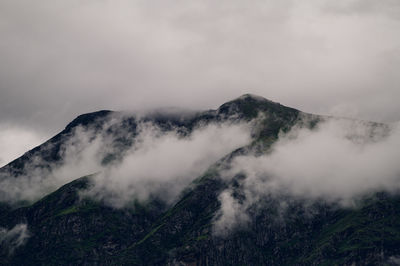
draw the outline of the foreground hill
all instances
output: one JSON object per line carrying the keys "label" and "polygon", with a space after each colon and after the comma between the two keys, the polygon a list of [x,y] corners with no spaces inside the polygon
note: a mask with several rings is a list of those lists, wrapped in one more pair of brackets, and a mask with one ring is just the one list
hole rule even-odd
{"label": "foreground hill", "polygon": [[[6,265],[212,265],[381,265],[392,265],[399,261],[400,247],[400,197],[379,191],[365,195],[357,205],[349,208],[324,200],[309,202],[287,195],[266,195],[247,208],[248,219],[241,225],[217,232],[214,226],[221,215],[221,193],[229,188],[234,198],[241,202],[245,200],[241,180],[247,177],[239,175],[228,178],[221,176],[223,171],[236,156],[247,154],[269,154],[271,146],[279,137],[282,132],[287,132],[295,125],[311,128],[327,118],[303,113],[257,96],[245,95],[223,105],[216,110],[181,115],[156,112],[142,116],[129,115],[108,111],[103,111],[79,116],[56,136],[1,169],[1,180],[30,178],[29,170],[39,168],[48,171],[64,163],[65,159],[62,152],[77,128],[91,129],[96,134],[111,136],[110,152],[105,154],[101,161],[104,166],[117,164],[125,156],[124,152],[134,145],[138,135],[138,125],[144,121],[157,125],[163,132],[176,131],[183,138],[189,137],[196,128],[212,123],[220,124],[229,121],[233,123],[245,122],[251,124],[251,139],[249,143],[224,155],[212,164],[207,171],[197,177],[172,201],[164,201],[156,194],[143,201],[133,198],[130,204],[116,208],[103,199],[97,199],[83,195],[82,191],[90,188],[97,174],[76,179],[35,201],[19,200],[10,200],[1,195],[0,232],[1,264]],[[109,123],[115,116],[117,123]],[[281,206],[284,201],[285,205],[284,212]]]}

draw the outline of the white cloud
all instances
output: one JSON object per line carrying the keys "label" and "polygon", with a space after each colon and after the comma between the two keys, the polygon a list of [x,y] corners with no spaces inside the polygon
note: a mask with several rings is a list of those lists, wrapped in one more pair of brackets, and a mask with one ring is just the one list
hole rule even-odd
{"label": "white cloud", "polygon": [[224,236],[230,232],[236,227],[241,226],[245,226],[249,220],[249,217],[246,212],[246,206],[242,203],[240,203],[237,199],[232,196],[232,191],[228,190],[224,190],[219,196],[219,200],[221,204],[221,208],[217,213],[214,219],[213,229],[213,233],[217,235]]}
{"label": "white cloud", "polygon": [[13,253],[15,249],[25,244],[27,240],[30,236],[30,234],[28,230],[27,224],[18,224],[13,227],[13,228],[8,230],[8,229],[1,227],[0,228],[0,246],[3,248],[8,250],[9,254]]}
{"label": "white cloud", "polygon": [[[224,179],[229,180],[240,172],[247,177],[239,182],[245,197],[241,207],[236,210],[245,214],[249,207],[257,203],[261,199],[268,196],[272,196],[278,199],[282,197],[308,201],[321,200],[332,203],[337,203],[343,206],[352,206],[362,197],[374,192],[382,191],[397,193],[400,189],[400,166],[398,162],[400,155],[400,129],[398,125],[385,126],[357,121],[338,119],[330,119],[326,122],[321,124],[314,130],[303,128],[295,127],[287,134],[281,137],[272,147],[271,153],[259,156],[248,155],[235,158],[231,165],[231,169],[224,173]],[[220,200],[224,210],[224,200]]]}
{"label": "white cloud", "polygon": [[132,150],[128,153],[120,164],[114,166],[93,178],[94,186],[87,193],[98,198],[102,199],[116,207],[120,207],[136,199],[141,200],[146,200],[150,197],[155,197],[170,202],[176,199],[180,192],[218,160],[232,151],[249,143],[250,139],[250,131],[246,125],[238,124],[211,124],[193,131],[189,137],[183,137],[174,132],[163,133],[153,125],[142,125],[137,143]]}
{"label": "white cloud", "polygon": [[16,176],[9,176],[7,172],[0,176],[0,201],[15,203],[22,201],[27,201],[32,202],[39,199],[63,185],[75,179],[85,175],[92,174],[102,169],[100,160],[99,160],[101,148],[104,146],[102,142],[102,136],[95,135],[93,131],[78,127],[70,138],[66,142],[59,153],[63,159],[62,164],[50,164],[50,168],[42,166],[48,164],[40,155],[30,158],[26,163],[24,167],[24,174]]}
{"label": "white cloud", "polygon": [[[133,146],[124,150],[113,145],[115,138],[127,134],[119,124],[122,118],[114,117],[103,125],[102,129],[97,134],[94,130],[77,127],[63,145],[59,153],[63,160],[59,163],[50,165],[50,169],[42,167],[43,159],[39,157],[31,158],[24,168],[26,174],[16,177],[4,176],[0,177],[0,200],[15,203],[22,201],[32,202],[42,197],[77,178],[87,175],[98,173],[93,179],[94,187],[87,193],[99,199],[105,199],[109,203],[117,207],[123,206],[134,199],[145,200],[150,196],[155,196],[167,201],[171,201],[193,180],[219,159],[233,150],[247,144],[250,140],[250,130],[248,125],[223,123],[219,125],[212,124],[197,128],[186,137],[178,133],[176,128],[166,132],[150,122],[139,122],[137,129],[138,133],[133,142]],[[102,162],[107,154],[117,154],[122,160],[106,166]],[[116,124],[122,131],[110,135],[107,129]]]}

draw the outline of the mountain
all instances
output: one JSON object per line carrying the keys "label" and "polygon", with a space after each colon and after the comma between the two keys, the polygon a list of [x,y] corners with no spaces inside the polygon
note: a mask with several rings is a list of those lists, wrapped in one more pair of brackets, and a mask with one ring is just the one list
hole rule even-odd
{"label": "mountain", "polygon": [[[261,155],[269,154],[281,135],[295,127],[314,128],[320,123],[332,118],[304,113],[254,95],[247,94],[221,105],[218,109],[192,113],[173,113],[161,111],[140,115],[109,111],[102,111],[81,115],[67,125],[62,132],[0,169],[0,184],[4,185],[0,192],[0,264],[5,265],[394,265],[400,261],[400,196],[382,191],[375,191],[364,196],[355,206],[348,208],[326,200],[307,201],[285,194],[266,194],[247,207],[245,222],[222,232],[216,232],[215,226],[222,213],[221,195],[226,191],[231,191],[232,197],[242,204],[246,199],[242,181],[246,176],[239,174],[226,178],[226,170],[237,157],[248,154]],[[250,142],[230,151],[216,160],[200,176],[193,176],[190,183],[171,200],[166,201],[156,193],[143,200],[133,197],[129,203],[118,207],[112,205],[104,198],[85,196],[82,192],[92,187],[99,173],[65,179],[61,187],[49,184],[52,179],[47,179],[40,185],[47,187],[35,198],[13,198],[5,188],[9,184],[34,184],[33,171],[56,178],[58,172],[54,170],[66,164],[69,159],[65,150],[74,143],[77,132],[90,132],[88,143],[94,143],[98,136],[107,141],[100,144],[106,151],[101,153],[98,159],[102,170],[115,167],[142,142],[140,138],[143,126],[149,124],[156,128],[159,135],[174,133],[178,139],[191,139],[197,130],[208,125],[245,124],[251,128]],[[74,152],[72,157],[77,158],[85,152],[85,145],[79,142]],[[383,127],[376,123],[370,123],[371,128]],[[227,221],[233,223],[237,216],[231,216]]]}

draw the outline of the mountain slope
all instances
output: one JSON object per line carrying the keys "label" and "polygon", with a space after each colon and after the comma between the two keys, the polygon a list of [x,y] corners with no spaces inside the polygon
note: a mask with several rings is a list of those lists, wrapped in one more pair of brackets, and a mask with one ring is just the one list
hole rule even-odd
{"label": "mountain slope", "polygon": [[[356,207],[348,208],[323,201],[305,203],[297,198],[286,195],[277,196],[271,195],[261,198],[247,210],[250,218],[223,232],[217,232],[215,225],[221,214],[221,193],[229,188],[238,201],[243,199],[240,175],[227,179],[220,175],[236,156],[251,152],[257,154],[268,153],[271,144],[279,138],[279,133],[289,131],[292,126],[299,125],[311,128],[326,118],[304,113],[253,95],[245,95],[226,103],[217,109],[188,115],[174,115],[157,112],[141,117],[106,111],[82,115],[69,124],[63,132],[1,169],[2,178],[25,178],[24,172],[32,168],[32,157],[42,157],[39,162],[50,168],[63,162],[61,150],[75,130],[80,127],[89,128],[98,134],[112,135],[112,146],[122,154],[110,154],[103,163],[112,165],[115,160],[135,143],[138,124],[144,121],[156,124],[165,132],[175,130],[183,137],[189,136],[197,127],[210,123],[220,123],[224,121],[252,121],[252,143],[231,152],[217,161],[202,175],[197,178],[172,202],[165,202],[156,197],[151,197],[145,201],[132,200],[132,204],[119,208],[113,208],[106,202],[93,199],[81,192],[91,187],[96,175],[79,178],[65,185],[34,203],[24,203],[24,207],[3,202],[0,212],[0,226],[1,264],[7,265],[181,265],[354,265],[394,264],[400,251],[400,197],[383,193],[370,194],[364,197]],[[25,236],[24,242],[13,241],[5,232],[11,232],[16,225],[27,225],[29,236]],[[110,123],[114,117],[120,117],[117,123]],[[13,238],[22,238],[22,231]],[[285,203],[284,212],[281,207]]]}

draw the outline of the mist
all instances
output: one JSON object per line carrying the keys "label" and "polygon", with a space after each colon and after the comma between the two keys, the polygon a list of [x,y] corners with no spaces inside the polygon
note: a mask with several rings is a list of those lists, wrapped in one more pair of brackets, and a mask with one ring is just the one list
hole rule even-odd
{"label": "mist", "polygon": [[102,154],[100,149],[105,146],[106,140],[101,136],[97,135],[91,130],[87,130],[81,127],[77,127],[61,148],[59,154],[63,159],[61,164],[52,163],[47,167],[42,167],[49,164],[40,155],[29,159],[29,162],[25,165],[23,170],[24,174],[13,176],[6,173],[0,177],[0,201],[13,204],[21,202],[33,202],[52,192],[61,186],[83,176],[92,174],[102,169],[100,158]]}
{"label": "mist", "polygon": [[[17,176],[0,176],[0,201],[15,204],[22,202],[33,202],[54,191],[63,185],[83,176],[97,174],[90,179],[92,184],[89,190],[82,193],[98,200],[102,200],[115,207],[123,207],[135,200],[144,201],[151,197],[156,197],[168,203],[174,200],[184,188],[219,159],[233,150],[250,143],[250,129],[248,124],[228,122],[220,124],[203,125],[196,128],[188,135],[184,135],[176,128],[166,131],[155,124],[138,120],[137,135],[133,136],[121,126],[120,132],[112,133],[107,132],[110,127],[121,124],[122,117],[114,116],[107,120],[99,131],[81,126],[76,127],[71,135],[66,140],[59,152],[62,162],[53,163],[48,167],[42,167],[48,163],[38,156],[30,159],[24,170],[25,174]],[[133,142],[132,146],[115,146],[115,139],[122,136],[129,136]],[[117,159],[108,164],[103,160],[111,155]]]}
{"label": "mist", "polygon": [[116,207],[122,207],[136,200],[145,201],[151,198],[157,198],[169,203],[175,200],[184,189],[218,160],[232,151],[249,143],[250,139],[250,131],[247,124],[228,124],[212,124],[198,128],[187,137],[182,137],[176,132],[163,133],[153,125],[142,125],[136,146],[125,155],[122,162],[106,170],[92,178],[93,186],[85,194],[104,201]]}
{"label": "mist", "polygon": [[28,239],[30,236],[29,230],[28,229],[27,224],[22,224],[22,223],[14,226],[13,228],[9,229],[1,227],[0,228],[0,247],[4,247],[4,250],[8,250],[9,254],[6,255],[11,255],[15,250],[17,248],[25,244]]}
{"label": "mist", "polygon": [[294,1],[290,0],[272,1],[255,0],[248,3],[237,1],[157,1],[150,3],[143,1],[86,1],[44,0],[39,3],[27,0],[2,0],[0,4],[0,131],[4,139],[0,144],[0,164],[4,165],[20,154],[20,150],[10,149],[14,134],[6,134],[11,123],[21,130],[20,135],[33,135],[39,138],[25,137],[27,149],[56,134],[77,115],[102,109],[121,110],[139,110],[173,106],[181,108],[204,109],[215,108],[227,101],[246,93],[253,93],[307,112],[351,117],[374,121],[389,122],[399,121],[400,76],[396,73],[400,66],[400,4],[395,0],[347,0],[334,2],[327,0]]}
{"label": "mist", "polygon": [[233,196],[233,189],[229,188],[220,194],[221,209],[218,219],[215,224],[216,232],[222,232],[237,225],[245,224],[249,208],[256,206],[260,200],[266,197],[272,197],[284,201],[294,198],[298,202],[324,202],[347,208],[357,207],[362,198],[370,196],[377,192],[398,193],[400,189],[400,167],[398,159],[400,155],[400,128],[398,123],[387,125],[344,119],[331,118],[321,123],[314,129],[305,128],[301,126],[296,126],[289,132],[281,135],[270,151],[261,156],[251,155],[238,156],[232,162],[229,169],[223,173],[223,177],[227,182],[239,174],[246,177],[239,180],[240,188],[243,189],[244,199],[239,200]]}
{"label": "mist", "polygon": [[354,0],[334,1],[324,0],[294,1],[290,0],[266,1],[255,0],[250,3],[239,1],[128,1],[124,0],[112,1],[55,1],[3,0],[0,4],[0,58],[0,124],[14,122],[49,138],[79,114],[102,109],[125,110],[172,106],[200,109],[213,108],[244,93],[254,93],[307,112],[343,115],[377,121],[396,121],[400,119],[399,98],[400,37],[398,33],[400,25],[400,4],[395,0]]}

